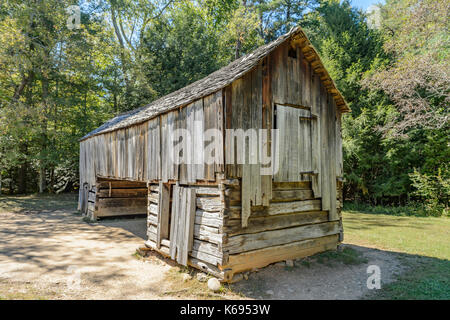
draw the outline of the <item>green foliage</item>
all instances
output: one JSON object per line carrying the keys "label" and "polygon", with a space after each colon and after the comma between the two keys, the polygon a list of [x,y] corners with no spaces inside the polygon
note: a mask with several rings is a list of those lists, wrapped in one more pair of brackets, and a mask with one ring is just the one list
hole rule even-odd
{"label": "green foliage", "polygon": [[146,70],[145,75],[147,82],[152,84],[155,91],[161,96],[170,93],[206,76],[221,67],[218,47],[219,41],[217,32],[209,23],[206,10],[188,1],[179,2],[159,19],[149,24],[143,36],[142,51],[142,67]]}
{"label": "green foliage", "polygon": [[[425,39],[425,34],[430,34],[442,39],[442,25],[448,22],[436,17],[436,6],[429,16],[423,11],[416,15],[424,21],[433,21],[432,25],[423,30],[416,30],[420,27],[417,22],[397,19],[394,8],[402,7],[406,18],[411,13],[407,8],[413,8],[415,1],[388,1],[383,10],[382,29],[372,29],[368,27],[364,13],[352,8],[348,1],[328,1],[318,1],[318,6],[306,16],[302,23],[319,51],[327,69],[352,109],[352,113],[344,116],[342,130],[344,154],[344,197],[349,200],[369,203],[373,205],[402,205],[423,201],[428,204],[424,207],[430,216],[448,207],[448,190],[438,185],[439,191],[434,194],[419,192],[420,184],[414,173],[414,167],[419,169],[429,176],[435,177],[438,171],[446,171],[445,165],[449,155],[448,125],[441,125],[436,128],[427,128],[423,125],[409,128],[406,135],[397,135],[398,127],[409,127],[400,103],[410,103],[414,106],[414,95],[403,97],[401,101],[392,96],[391,91],[399,90],[399,86],[407,86],[417,78],[412,74],[405,75],[406,80],[395,83],[391,80],[388,91],[383,85],[368,85],[369,81],[390,67],[398,58],[398,46],[402,45],[404,50],[418,53],[430,53],[434,47],[426,41],[421,41],[420,52],[413,39]],[[434,87],[422,86],[428,88],[439,88],[435,82]],[[426,118],[432,113],[425,113],[422,117]],[[441,107],[440,115],[446,115]],[[444,50],[445,42],[439,46]],[[445,101],[437,99],[439,105]],[[415,30],[413,35],[407,31]],[[434,81],[435,77],[431,77],[429,81]],[[389,34],[394,29],[396,34]],[[420,74],[416,67],[416,74]]]}
{"label": "green foliage", "polygon": [[404,206],[375,205],[369,205],[366,203],[353,201],[355,202],[346,202],[344,205],[344,210],[350,212],[360,212],[372,214],[382,214],[394,216],[414,216],[421,217],[428,216],[429,214],[426,207],[422,204],[417,202],[411,202]]}
{"label": "green foliage", "polygon": [[432,175],[422,174],[416,170],[410,175],[413,182],[413,185],[416,189],[414,193],[425,200],[425,205],[429,214],[435,216],[448,215],[449,211],[450,180],[450,175],[447,169],[443,172],[439,167],[437,175]]}

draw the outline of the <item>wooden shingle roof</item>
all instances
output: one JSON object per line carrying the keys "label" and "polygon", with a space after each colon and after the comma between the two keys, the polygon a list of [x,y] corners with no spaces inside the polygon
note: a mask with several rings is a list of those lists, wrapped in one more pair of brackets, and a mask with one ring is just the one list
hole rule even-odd
{"label": "wooden shingle roof", "polygon": [[178,108],[215,92],[229,85],[234,81],[253,69],[262,59],[287,40],[298,42],[301,47],[306,59],[310,62],[312,67],[319,75],[324,85],[333,96],[336,102],[337,107],[343,112],[348,112],[350,111],[345,100],[333,81],[324,67],[316,50],[306,36],[301,27],[295,27],[274,41],[260,47],[254,51],[232,62],[228,65],[193,83],[156,100],[145,106],[119,115],[108,121],[101,126],[89,133],[80,140],[84,140],[90,137],[100,134],[128,127],[148,120],[159,115]]}

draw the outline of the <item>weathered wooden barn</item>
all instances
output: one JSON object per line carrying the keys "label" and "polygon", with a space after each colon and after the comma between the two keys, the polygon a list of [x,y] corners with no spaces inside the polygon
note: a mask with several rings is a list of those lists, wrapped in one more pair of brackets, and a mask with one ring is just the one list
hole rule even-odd
{"label": "weathered wooden barn", "polygon": [[[80,182],[79,209],[92,218],[134,214],[147,214],[148,246],[184,265],[189,265],[207,271],[225,281],[233,281],[233,275],[279,261],[301,257],[336,248],[343,236],[343,228],[341,219],[343,166],[342,162],[341,115],[350,110],[324,67],[317,53],[302,30],[297,27],[273,42],[263,46],[199,81],[159,99],[144,107],[116,117],[82,138],[80,144]],[[190,134],[189,138],[173,138],[178,129],[186,129]],[[258,159],[269,158],[269,162],[251,162],[249,153]],[[256,129],[258,144],[254,139],[249,129]],[[186,162],[174,163],[174,157],[183,157]],[[245,132],[242,138],[235,132]],[[214,161],[202,161],[208,157]]]}

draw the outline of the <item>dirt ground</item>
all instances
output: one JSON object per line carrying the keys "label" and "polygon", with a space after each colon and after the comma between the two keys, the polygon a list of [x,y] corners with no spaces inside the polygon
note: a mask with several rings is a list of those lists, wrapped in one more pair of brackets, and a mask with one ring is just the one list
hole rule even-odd
{"label": "dirt ground", "polygon": [[[7,212],[0,213],[0,298],[65,299],[152,299],[206,298],[198,295],[198,290],[190,291],[188,287],[195,282],[195,278],[182,285],[176,282],[183,282],[181,273],[172,272],[178,267],[164,258],[154,256],[144,259],[135,255],[136,249],[142,246],[145,238],[145,218],[104,220],[97,223],[90,224],[83,221],[81,216],[70,210],[62,209],[50,211],[43,210],[17,213]],[[368,265],[377,265],[381,268],[382,284],[393,280],[403,269],[395,253],[346,244],[359,252],[366,261],[353,265],[331,260],[321,261],[321,258],[310,258],[296,262],[295,267],[286,267],[281,263],[264,268],[249,275],[248,279],[231,286],[226,286],[223,293],[215,296],[225,299],[356,299],[363,298],[369,290],[366,285]],[[177,292],[178,284],[182,289]]]}

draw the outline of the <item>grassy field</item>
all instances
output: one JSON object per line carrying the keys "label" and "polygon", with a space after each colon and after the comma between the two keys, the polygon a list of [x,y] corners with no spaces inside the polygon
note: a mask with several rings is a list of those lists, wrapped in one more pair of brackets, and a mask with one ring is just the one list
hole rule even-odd
{"label": "grassy field", "polygon": [[403,215],[396,216],[383,214],[366,213],[358,211],[343,211],[343,217],[345,238],[343,242],[397,252],[400,258],[409,269],[400,276],[397,281],[387,285],[366,298],[373,299],[450,299],[450,218],[422,217]]}

